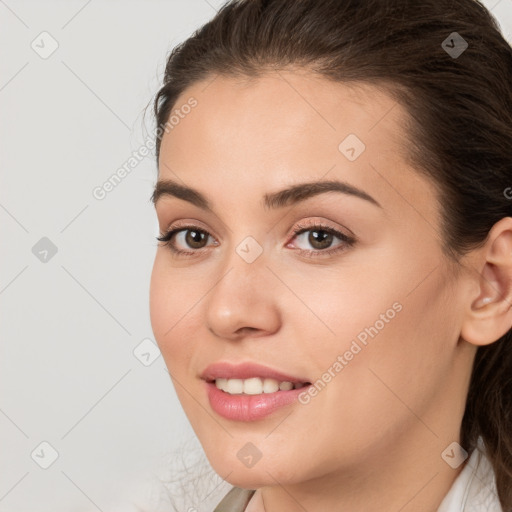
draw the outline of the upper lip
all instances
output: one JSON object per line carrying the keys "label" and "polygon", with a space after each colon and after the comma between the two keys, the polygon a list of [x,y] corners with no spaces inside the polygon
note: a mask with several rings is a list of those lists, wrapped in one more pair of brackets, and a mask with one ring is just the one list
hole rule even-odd
{"label": "upper lip", "polygon": [[202,379],[208,381],[213,381],[218,378],[233,379],[246,379],[256,377],[276,379],[279,382],[305,383],[309,382],[307,379],[293,376],[253,362],[234,363],[226,362],[219,362],[208,365],[201,374]]}

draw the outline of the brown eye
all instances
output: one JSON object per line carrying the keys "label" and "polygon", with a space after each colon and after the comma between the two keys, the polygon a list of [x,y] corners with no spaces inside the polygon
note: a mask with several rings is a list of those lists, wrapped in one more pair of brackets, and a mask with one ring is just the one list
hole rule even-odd
{"label": "brown eye", "polygon": [[202,231],[189,229],[185,229],[187,230],[182,230],[182,232],[186,233],[185,238],[185,245],[193,249],[199,249],[203,247],[203,243],[208,241],[208,234]]}
{"label": "brown eye", "polygon": [[[302,243],[308,244],[312,249],[299,247],[297,251],[301,254],[308,257],[319,257],[332,255],[335,253],[342,252],[355,244],[356,239],[342,233],[331,227],[316,224],[308,225],[303,224],[296,227],[293,239],[297,239]],[[208,241],[210,237],[214,240],[213,246],[219,245],[207,231],[191,225],[191,226],[175,227],[156,239],[162,242],[176,255],[188,256],[190,257],[202,254],[208,245]]]}
{"label": "brown eye", "polygon": [[193,226],[185,227],[171,229],[163,235],[157,238],[158,241],[164,242],[174,253],[181,254],[190,254],[201,251],[200,250],[207,246],[208,239],[210,235],[208,232]]}
{"label": "brown eye", "polygon": [[[335,241],[338,240],[338,244],[334,245],[334,249],[339,248],[339,246],[349,245],[353,242],[352,239],[336,230],[332,228],[319,225],[318,226],[312,225],[314,226],[298,226],[294,233],[294,239],[297,239],[300,243],[298,249],[307,253],[318,252],[330,252],[325,249],[330,249]],[[309,245],[309,247],[300,247],[300,244]]]}
{"label": "brown eye", "polygon": [[310,243],[313,248],[319,250],[325,249],[331,246],[334,236],[330,233],[324,230],[319,229],[317,230],[309,230],[308,243]]}

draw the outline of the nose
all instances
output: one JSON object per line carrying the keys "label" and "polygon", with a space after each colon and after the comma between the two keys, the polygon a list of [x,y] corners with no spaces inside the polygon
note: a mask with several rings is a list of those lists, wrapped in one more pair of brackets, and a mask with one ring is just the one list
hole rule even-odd
{"label": "nose", "polygon": [[255,337],[265,336],[279,331],[281,317],[278,304],[279,294],[279,282],[266,265],[267,261],[263,252],[255,261],[248,263],[234,249],[232,254],[223,269],[211,291],[206,297],[207,301],[205,305],[207,327],[215,336],[229,340],[238,340],[249,335]]}

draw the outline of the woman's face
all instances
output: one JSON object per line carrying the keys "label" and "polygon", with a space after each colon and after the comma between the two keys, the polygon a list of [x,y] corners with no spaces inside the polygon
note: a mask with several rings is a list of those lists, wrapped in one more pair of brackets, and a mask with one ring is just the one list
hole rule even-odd
{"label": "woman's face", "polygon": [[[177,254],[161,242],[157,250],[152,274],[150,304],[153,330],[183,407],[215,471],[232,483],[245,487],[301,482],[348,470],[353,476],[402,453],[439,454],[450,442],[457,439],[471,352],[459,338],[462,315],[461,299],[466,291],[455,279],[440,248],[440,215],[433,185],[406,164],[406,115],[401,106],[373,85],[340,85],[305,73],[281,71],[247,82],[221,76],[191,86],[178,99],[171,128],[162,139],[158,179],[196,190],[196,195],[167,187],[155,199],[161,234],[180,227],[169,243],[188,254]],[[275,391],[274,373],[284,374],[309,387]],[[204,374],[213,363],[255,363],[267,369],[235,368],[231,374],[221,366]],[[330,190],[317,188],[324,180],[346,185],[346,189]],[[218,381],[227,391],[218,390],[212,378],[244,377],[251,380]],[[313,184],[298,193],[274,195],[305,183]]]}

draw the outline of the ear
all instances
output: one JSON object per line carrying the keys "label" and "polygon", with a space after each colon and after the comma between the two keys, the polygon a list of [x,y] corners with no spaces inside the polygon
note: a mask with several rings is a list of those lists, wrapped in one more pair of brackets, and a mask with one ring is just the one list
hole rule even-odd
{"label": "ear", "polygon": [[465,313],[461,331],[461,338],[476,346],[488,345],[502,337],[512,326],[512,217],[505,217],[496,223],[489,232],[485,245],[476,252],[474,269],[470,278],[474,279],[473,287],[474,291],[473,296],[469,297],[468,307]]}

